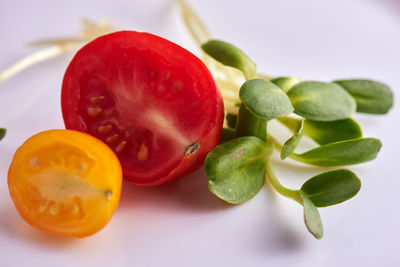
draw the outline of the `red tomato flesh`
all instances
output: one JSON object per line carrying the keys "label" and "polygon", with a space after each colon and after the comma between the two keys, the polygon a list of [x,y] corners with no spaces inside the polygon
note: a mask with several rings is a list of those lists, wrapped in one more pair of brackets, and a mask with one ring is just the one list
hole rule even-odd
{"label": "red tomato flesh", "polygon": [[117,155],[121,163],[125,179],[135,184],[148,186],[160,184],[174,179],[191,172],[200,167],[207,153],[218,144],[223,122],[223,101],[209,70],[198,58],[183,48],[163,38],[150,34],[131,31],[122,31],[100,37],[83,47],[74,57],[65,73],[62,89],[62,111],[66,128],[89,133],[106,143]]}

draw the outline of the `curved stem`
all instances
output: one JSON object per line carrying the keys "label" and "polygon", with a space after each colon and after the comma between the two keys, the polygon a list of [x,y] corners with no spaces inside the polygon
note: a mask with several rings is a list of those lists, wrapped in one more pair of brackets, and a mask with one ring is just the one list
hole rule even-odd
{"label": "curved stem", "polygon": [[31,66],[47,60],[53,58],[77,48],[85,43],[90,41],[99,36],[102,35],[113,32],[118,29],[110,26],[107,21],[101,21],[97,23],[92,22],[88,20],[84,19],[83,21],[83,28],[80,38],[64,39],[51,39],[35,41],[28,44],[31,46],[36,46],[51,45],[51,46],[42,50],[36,52],[23,58],[4,70],[0,72],[0,82],[5,80]]}
{"label": "curved stem", "polygon": [[206,28],[200,19],[186,3],[184,0],[177,0],[181,8],[182,12],[182,17],[187,28],[192,36],[196,41],[198,45],[200,45],[207,41],[211,38],[210,35],[206,29]]}
{"label": "curved stem", "polygon": [[283,147],[272,135],[271,136],[269,133],[267,137],[269,142],[272,143],[273,146],[276,150],[281,151]]}
{"label": "curved stem", "polygon": [[269,182],[276,191],[281,195],[294,200],[300,204],[301,205],[303,205],[303,201],[300,195],[299,194],[299,190],[292,190],[285,187],[280,183],[275,174],[272,168],[270,163],[270,159],[267,160],[266,169],[266,177]]}
{"label": "curved stem", "polygon": [[236,103],[230,102],[225,102],[224,100],[224,107],[226,114],[233,114],[237,115],[238,113],[239,108],[238,107]]}
{"label": "curved stem", "polygon": [[25,69],[31,66],[51,58],[53,58],[61,54],[73,49],[77,47],[81,43],[76,42],[72,42],[64,45],[55,45],[37,52],[25,57],[9,67],[1,72],[0,73],[0,82],[1,82],[7,79]]}

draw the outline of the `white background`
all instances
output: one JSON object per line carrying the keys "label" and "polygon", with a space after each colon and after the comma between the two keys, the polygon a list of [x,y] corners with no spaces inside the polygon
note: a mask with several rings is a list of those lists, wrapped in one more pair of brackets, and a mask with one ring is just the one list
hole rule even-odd
{"label": "white background", "polygon": [[[59,99],[62,76],[72,54],[40,64],[0,84],[0,126],[8,128],[7,136],[0,142],[0,266],[243,266],[400,266],[400,214],[398,190],[400,186],[398,149],[400,77],[400,1],[347,0],[325,1],[310,0],[258,1],[220,1],[189,1],[215,37],[234,43],[248,53],[257,64],[260,71],[273,75],[297,75],[305,79],[328,81],[336,79],[365,77],[383,81],[391,86],[395,94],[395,106],[387,116],[355,115],[363,127],[364,135],[381,138],[384,146],[375,162],[350,167],[362,178],[362,189],[354,199],[337,206],[320,209],[325,229],[324,239],[317,241],[306,230],[302,220],[302,208],[290,200],[274,196],[264,188],[255,198],[239,206],[228,206],[208,192],[205,174],[201,171],[166,185],[152,188],[141,188],[124,183],[120,205],[111,222],[100,233],[85,239],[67,239],[53,236],[32,228],[19,217],[9,196],[6,182],[8,166],[17,147],[30,136],[44,129],[63,128]],[[173,1],[152,0],[140,1],[108,1],[0,0],[0,70],[36,49],[25,47],[28,42],[43,38],[76,36],[80,28],[80,17],[95,20],[107,18],[115,25],[125,29],[151,32],[167,38],[195,52],[196,47],[181,22]],[[276,172],[285,184],[294,188],[321,170],[308,167],[288,168],[289,164],[276,162]]]}

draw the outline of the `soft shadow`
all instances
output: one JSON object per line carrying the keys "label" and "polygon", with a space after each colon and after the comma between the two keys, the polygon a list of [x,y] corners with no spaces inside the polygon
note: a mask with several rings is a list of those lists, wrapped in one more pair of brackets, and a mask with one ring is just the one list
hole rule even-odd
{"label": "soft shadow", "polygon": [[209,191],[207,183],[207,178],[203,170],[201,169],[191,174],[183,177],[177,180],[172,181],[162,185],[153,187],[142,187],[124,182],[120,202],[119,209],[129,209],[133,207],[137,208],[141,206],[149,207],[154,206],[167,206],[179,209],[188,210],[199,212],[217,211],[218,210],[227,208],[232,206],[218,198]]}
{"label": "soft shadow", "polygon": [[29,243],[32,245],[36,246],[39,244],[44,247],[51,248],[57,248],[61,249],[69,247],[74,245],[79,242],[79,238],[64,237],[51,234],[44,231],[39,230],[33,227],[26,223],[23,219],[19,217],[17,213],[13,210],[8,209],[2,212],[1,216],[0,225],[0,232],[2,237],[11,239],[15,239],[20,240],[25,243]]}
{"label": "soft shadow", "polygon": [[[279,204],[277,201],[276,195],[272,194],[268,194],[268,201],[266,201],[266,205],[265,209],[269,213],[265,216],[263,216],[263,230],[259,234],[259,242],[257,247],[264,252],[267,251],[270,253],[279,254],[290,254],[301,251],[305,247],[303,238],[294,230],[292,225],[288,224],[282,213],[282,209],[279,209]],[[299,223],[303,223],[301,220]]]}

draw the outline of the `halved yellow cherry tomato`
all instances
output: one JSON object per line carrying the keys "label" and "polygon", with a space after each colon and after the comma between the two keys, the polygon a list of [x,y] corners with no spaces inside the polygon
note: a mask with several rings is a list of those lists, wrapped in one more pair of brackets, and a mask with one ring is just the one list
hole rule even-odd
{"label": "halved yellow cherry tomato", "polygon": [[122,170],[118,159],[110,148],[96,138],[80,132],[69,130],[48,130],[35,135],[30,138],[16,151],[8,173],[8,186],[11,197],[22,218],[34,227],[59,235],[81,237],[93,234],[105,226],[112,216],[119,202],[122,182]]}

